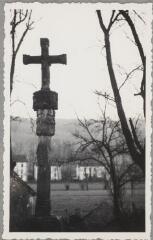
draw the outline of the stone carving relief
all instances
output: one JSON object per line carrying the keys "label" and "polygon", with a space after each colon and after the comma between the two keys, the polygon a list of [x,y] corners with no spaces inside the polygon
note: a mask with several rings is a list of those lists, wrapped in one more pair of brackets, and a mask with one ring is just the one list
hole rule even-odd
{"label": "stone carving relief", "polygon": [[55,133],[55,111],[52,109],[47,109],[41,110],[41,109],[37,111],[37,123],[36,134],[39,136],[53,136]]}

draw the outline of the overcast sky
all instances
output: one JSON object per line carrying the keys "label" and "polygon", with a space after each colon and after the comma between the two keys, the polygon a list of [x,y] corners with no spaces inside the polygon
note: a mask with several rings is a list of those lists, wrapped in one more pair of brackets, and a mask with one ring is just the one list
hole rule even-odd
{"label": "overcast sky", "polygon": [[[113,96],[106,63],[103,33],[100,28],[96,13],[96,9],[100,9],[106,23],[109,19],[112,9],[123,9],[123,7],[132,11],[132,7],[142,16],[143,20],[133,15],[136,27],[145,52],[150,59],[150,48],[149,50],[151,35],[151,4],[145,4],[124,5],[114,4],[57,4],[38,4],[40,3],[26,4],[16,3],[14,4],[6,4],[5,9],[5,80],[9,78],[11,53],[10,22],[14,7],[19,8],[32,9],[32,20],[35,21],[33,30],[29,31],[24,41],[17,57],[12,96],[11,101],[19,100],[25,103],[25,105],[18,102],[14,103],[11,108],[13,115],[24,117],[35,117],[36,115],[32,108],[32,97],[34,92],[40,89],[41,85],[41,69],[40,65],[24,65],[22,59],[23,54],[34,55],[40,55],[40,38],[48,38],[50,42],[49,53],[53,55],[67,53],[67,65],[56,64],[50,67],[50,83],[51,90],[58,92],[58,109],[56,112],[56,118],[75,118],[76,114],[81,117],[92,118],[96,118],[99,114],[98,99],[94,92],[96,90],[109,93]],[[128,73],[130,71],[141,63],[138,51],[136,47],[133,43],[131,33],[127,25],[121,22],[121,27],[116,27],[119,25],[114,25],[111,35],[112,58],[119,86],[125,79],[124,71]],[[134,97],[133,94],[138,92],[140,87],[141,82],[142,72],[140,71],[133,75],[121,90],[121,94],[127,117],[142,114],[142,101],[140,97]],[[107,112],[110,117],[115,118],[116,114],[116,109],[110,104]],[[16,34],[17,41],[24,28],[20,28]],[[104,99],[101,99],[101,106],[104,107]]]}

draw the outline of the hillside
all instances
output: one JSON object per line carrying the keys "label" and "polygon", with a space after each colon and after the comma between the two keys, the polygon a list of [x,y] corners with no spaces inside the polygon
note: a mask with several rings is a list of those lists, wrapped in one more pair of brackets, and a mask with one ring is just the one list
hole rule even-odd
{"label": "hillside", "polygon": [[[17,154],[26,154],[33,150],[34,151],[36,150],[37,142],[38,138],[35,133],[35,120],[34,123],[34,131],[32,131],[32,125],[30,121],[30,119],[20,119],[16,121],[11,121],[11,133],[12,139],[13,151]],[[57,119],[56,121],[56,125],[55,136],[52,137],[52,146],[58,145],[60,146],[67,142],[67,143],[71,143],[75,141],[75,140],[72,134],[76,131],[75,130],[77,126],[77,120],[71,119]]]}
{"label": "hillside", "polygon": [[[28,159],[35,159],[35,155],[37,147],[38,142],[38,138],[35,133],[35,127],[36,123],[37,122],[33,121],[34,128],[34,131],[32,131],[32,125],[30,119],[20,119],[17,121],[11,121],[11,132],[13,151],[16,154],[24,154],[26,155]],[[77,128],[80,132],[80,128],[78,126],[77,120],[73,119],[56,119],[56,127],[55,134],[52,138],[52,145],[51,143],[52,148],[51,155],[55,158],[59,158],[63,159],[65,157],[70,153],[72,149],[71,145],[76,142],[76,140],[73,135]],[[140,121],[137,127],[139,135],[143,136],[141,139],[145,138],[144,137],[144,122]]]}

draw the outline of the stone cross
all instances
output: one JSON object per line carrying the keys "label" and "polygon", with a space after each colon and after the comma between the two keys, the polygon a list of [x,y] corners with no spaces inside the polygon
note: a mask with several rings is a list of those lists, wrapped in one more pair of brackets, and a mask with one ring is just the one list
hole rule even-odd
{"label": "stone cross", "polygon": [[57,97],[58,97],[57,93],[50,90],[50,72],[49,67],[53,64],[59,63],[60,64],[66,64],[66,54],[55,56],[50,56],[48,48],[49,48],[49,40],[45,38],[40,38],[41,50],[41,56],[35,56],[23,55],[23,63],[27,65],[28,64],[41,64],[42,76],[42,85],[41,90],[34,93],[33,100],[33,108],[37,113],[37,122],[36,133],[38,136],[37,161],[38,170],[37,181],[37,195],[36,204],[35,215],[39,217],[45,217],[50,216],[51,205],[50,202],[50,182],[51,178],[50,167],[50,160],[49,155],[51,148],[51,136],[53,136],[55,132],[55,111],[58,107],[57,106]]}
{"label": "stone cross", "polygon": [[49,89],[50,81],[50,73],[49,68],[51,65],[52,64],[66,64],[66,54],[58,55],[55,56],[55,55],[50,56],[49,53],[49,40],[46,38],[42,38],[40,39],[41,51],[41,56],[37,56],[23,55],[23,63],[27,65],[28,64],[41,64],[42,76],[42,89]]}

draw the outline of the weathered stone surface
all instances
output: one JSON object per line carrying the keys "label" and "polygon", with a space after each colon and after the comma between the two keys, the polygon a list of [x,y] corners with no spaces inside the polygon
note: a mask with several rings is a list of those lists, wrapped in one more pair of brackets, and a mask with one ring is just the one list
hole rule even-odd
{"label": "weathered stone surface", "polygon": [[41,56],[35,56],[23,55],[23,64],[41,64],[42,82],[41,90],[34,93],[33,100],[33,108],[37,113],[37,124],[36,133],[39,137],[39,142],[37,152],[38,173],[37,182],[37,190],[36,213],[37,216],[46,217],[50,215],[50,166],[48,160],[50,141],[49,136],[53,136],[55,132],[55,111],[58,107],[57,104],[58,100],[58,96],[56,92],[50,91],[50,74],[49,67],[53,64],[66,64],[66,54],[55,56],[49,56],[49,40],[46,38],[40,38],[41,50]]}
{"label": "weathered stone surface", "polygon": [[38,168],[37,187],[37,191],[36,210],[36,216],[49,216],[50,214],[51,207],[50,206],[50,163],[48,158],[48,154],[50,150],[50,139],[51,138],[42,136],[42,137],[39,138],[39,142],[37,150],[37,160]]}
{"label": "weathered stone surface", "polygon": [[25,65],[30,64],[41,64],[42,82],[42,89],[49,89],[50,81],[50,73],[49,68],[51,65],[52,64],[65,64],[67,63],[66,59],[66,55],[65,54],[54,56],[49,56],[49,40],[46,38],[42,38],[40,39],[41,51],[41,56],[37,56],[23,55],[23,62]]}
{"label": "weathered stone surface", "polygon": [[36,134],[39,136],[53,136],[55,132],[55,111],[51,109],[50,110],[44,109],[46,110],[38,110],[37,113],[37,121]]}
{"label": "weathered stone surface", "polygon": [[50,109],[57,110],[58,108],[58,94],[56,92],[48,90],[44,91],[46,90],[41,90],[36,92],[35,92],[33,96],[33,107],[34,111],[38,111],[39,109],[43,110],[44,109]]}

